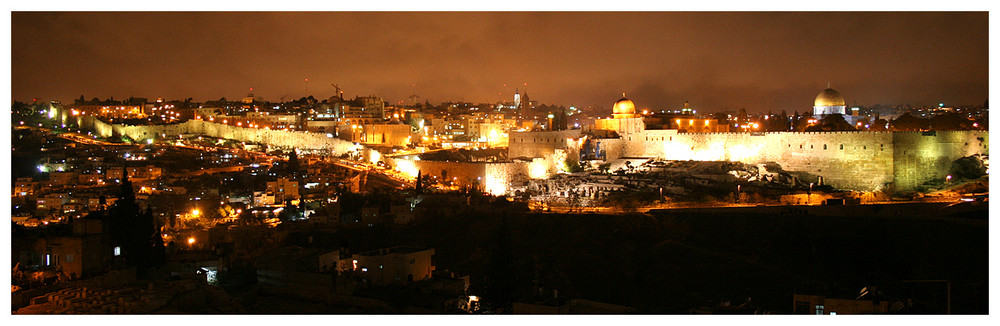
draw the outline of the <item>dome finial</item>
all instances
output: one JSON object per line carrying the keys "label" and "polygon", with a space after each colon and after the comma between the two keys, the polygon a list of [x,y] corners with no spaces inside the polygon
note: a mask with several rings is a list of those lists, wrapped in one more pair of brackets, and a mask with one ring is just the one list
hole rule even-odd
{"label": "dome finial", "polygon": [[626,94],[624,91],[623,93],[623,98],[627,97],[626,96]]}
{"label": "dome finial", "polygon": [[827,84],[827,88],[831,88],[831,84],[829,81]]}

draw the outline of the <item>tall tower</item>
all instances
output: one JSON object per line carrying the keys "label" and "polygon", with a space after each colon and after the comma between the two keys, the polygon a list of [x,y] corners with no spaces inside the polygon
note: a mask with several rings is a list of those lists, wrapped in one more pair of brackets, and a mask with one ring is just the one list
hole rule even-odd
{"label": "tall tower", "polygon": [[521,109],[521,97],[517,88],[516,88],[513,96],[513,100],[515,109]]}

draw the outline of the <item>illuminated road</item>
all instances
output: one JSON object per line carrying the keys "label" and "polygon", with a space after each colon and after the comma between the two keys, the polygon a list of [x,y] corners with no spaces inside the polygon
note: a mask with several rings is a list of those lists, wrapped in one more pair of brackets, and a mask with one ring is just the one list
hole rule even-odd
{"label": "illuminated road", "polygon": [[119,143],[113,143],[97,140],[92,137],[96,136],[81,135],[83,134],[68,132],[66,133],[59,134],[59,137],[76,142],[81,143],[100,146],[134,146],[133,144]]}

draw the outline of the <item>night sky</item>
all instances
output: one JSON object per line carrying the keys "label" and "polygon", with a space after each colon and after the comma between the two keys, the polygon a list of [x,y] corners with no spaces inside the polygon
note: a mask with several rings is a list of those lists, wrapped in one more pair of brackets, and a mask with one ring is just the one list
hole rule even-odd
{"label": "night sky", "polygon": [[682,13],[663,12],[503,13],[354,12],[348,13],[13,13],[12,18],[12,100],[53,99],[71,103],[74,98],[138,97],[176,99],[191,97],[196,101],[243,98],[252,86],[256,95],[267,100],[296,99],[309,94],[321,99],[334,95],[333,82],[339,85],[347,96],[375,94],[394,104],[414,93],[435,104],[444,101],[494,102],[511,99],[515,86],[542,104],[611,106],[624,92],[641,108],[679,108],[686,99],[702,112],[747,108],[752,112],[810,110],[814,98],[829,83],[843,94],[848,104],[979,105],[988,99],[988,17],[986,13]]}

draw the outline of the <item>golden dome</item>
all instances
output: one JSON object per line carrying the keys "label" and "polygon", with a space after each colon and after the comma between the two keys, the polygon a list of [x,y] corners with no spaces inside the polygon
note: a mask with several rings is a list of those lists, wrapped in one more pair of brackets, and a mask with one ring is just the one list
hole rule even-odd
{"label": "golden dome", "polygon": [[846,106],[846,102],[839,92],[831,88],[827,88],[818,94],[814,102],[815,107],[842,106]]}
{"label": "golden dome", "polygon": [[633,115],[636,111],[634,103],[630,100],[624,97],[614,103],[613,108],[613,114],[618,115]]}

